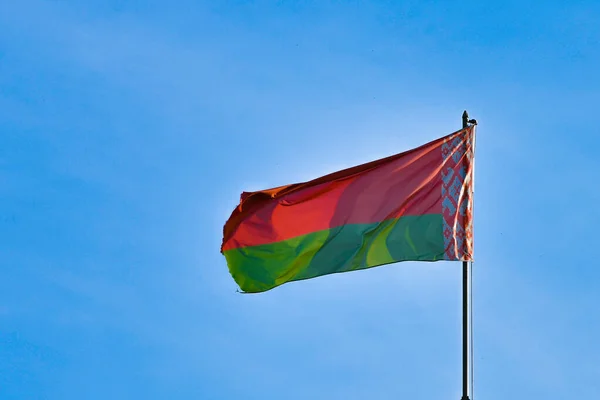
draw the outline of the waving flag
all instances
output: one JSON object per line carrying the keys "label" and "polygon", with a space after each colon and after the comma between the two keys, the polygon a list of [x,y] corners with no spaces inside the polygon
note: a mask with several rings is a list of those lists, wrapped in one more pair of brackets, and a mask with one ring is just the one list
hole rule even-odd
{"label": "waving flag", "polygon": [[263,292],[285,283],[336,273],[364,269],[402,261],[436,261],[441,260],[472,261],[472,186],[474,125],[409,151],[330,174],[308,182],[288,185],[266,190],[242,193],[240,203],[226,223],[221,251],[225,256],[231,274],[243,292]]}

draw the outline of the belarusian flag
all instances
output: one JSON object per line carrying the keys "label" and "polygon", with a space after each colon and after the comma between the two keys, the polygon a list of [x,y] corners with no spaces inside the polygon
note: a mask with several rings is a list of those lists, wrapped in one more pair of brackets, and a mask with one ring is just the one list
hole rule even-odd
{"label": "belarusian flag", "polygon": [[221,250],[225,257],[231,274],[243,292],[263,292],[287,282],[312,278],[328,274],[358,270],[401,261],[472,260],[472,187],[474,126],[461,130],[412,150],[334,173],[308,182],[288,185],[262,191],[242,193],[240,203],[226,223]]}

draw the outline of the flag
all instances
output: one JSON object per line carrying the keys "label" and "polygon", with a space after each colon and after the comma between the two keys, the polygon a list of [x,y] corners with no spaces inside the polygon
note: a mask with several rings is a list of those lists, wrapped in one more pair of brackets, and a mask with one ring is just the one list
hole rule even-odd
{"label": "flag", "polygon": [[417,148],[385,158],[336,172],[307,182],[288,185],[260,191],[242,193],[240,203],[234,210],[224,227],[221,251],[227,262],[230,273],[242,291],[252,293],[267,291],[287,282],[307,279],[330,274],[364,269],[402,261],[471,261],[473,249],[472,220],[472,193],[474,126],[470,126]]}

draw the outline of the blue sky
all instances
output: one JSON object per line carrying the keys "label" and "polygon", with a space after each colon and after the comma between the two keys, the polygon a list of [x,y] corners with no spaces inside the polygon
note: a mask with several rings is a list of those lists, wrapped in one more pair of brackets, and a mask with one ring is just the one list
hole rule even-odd
{"label": "blue sky", "polygon": [[464,108],[478,121],[475,212],[474,326],[475,334],[475,399],[591,399],[600,397],[600,271],[597,267],[599,212],[600,80],[600,3],[592,1],[476,2],[415,1],[315,2],[91,1],[0,0],[0,399],[460,399],[460,264],[405,263],[289,284],[260,295],[239,295],[219,250],[222,226],[242,192],[296,182],[413,147],[458,129]]}

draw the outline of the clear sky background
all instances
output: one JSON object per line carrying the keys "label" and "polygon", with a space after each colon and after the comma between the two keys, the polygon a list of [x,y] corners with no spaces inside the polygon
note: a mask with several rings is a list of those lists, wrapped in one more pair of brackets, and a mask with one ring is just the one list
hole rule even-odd
{"label": "clear sky background", "polygon": [[0,0],[0,399],[202,399],[213,400],[398,399],[459,400],[461,388],[461,272],[459,263],[405,263],[289,284],[260,295],[239,295],[219,249],[223,225],[242,192],[306,180],[333,171],[411,148],[459,129],[464,108],[479,121],[476,165],[474,302],[475,362],[475,400],[600,398],[600,273],[598,257],[600,142],[600,3],[596,1],[362,1],[78,1]]}

